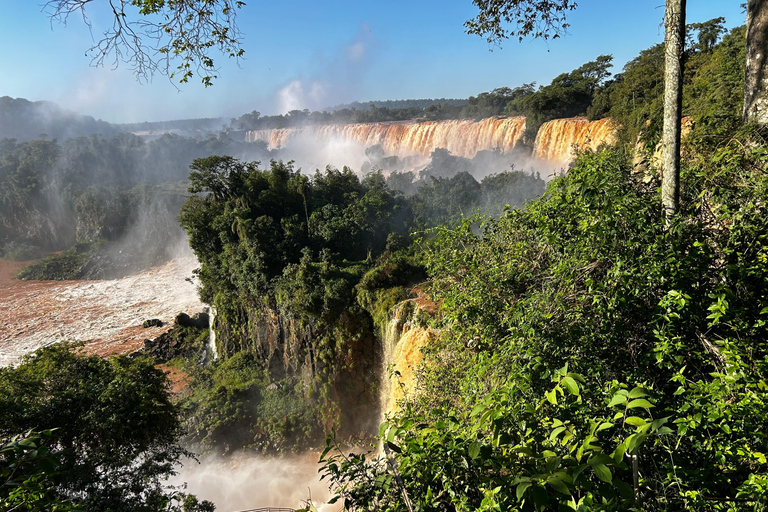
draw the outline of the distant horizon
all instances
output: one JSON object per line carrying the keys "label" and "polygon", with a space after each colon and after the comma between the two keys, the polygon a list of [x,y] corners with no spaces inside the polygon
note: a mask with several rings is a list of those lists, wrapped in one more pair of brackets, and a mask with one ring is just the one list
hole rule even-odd
{"label": "distant horizon", "polygon": [[[235,119],[250,112],[244,112],[237,116],[192,117],[186,118],[167,119],[151,121],[112,122],[102,119],[93,117],[97,121],[103,121],[115,126],[146,124],[156,124],[186,121],[203,121],[207,120],[214,121]],[[409,101],[419,102],[420,101],[435,101],[444,100],[457,102],[458,101],[468,101],[468,98],[402,98],[393,100],[376,100],[356,101],[324,108],[318,109],[321,113],[325,111],[329,112],[346,108],[345,105],[356,103],[363,105],[367,105],[379,103]],[[64,107],[56,102],[44,99],[36,100],[20,97],[14,98],[10,96],[4,96],[16,100],[25,100],[34,103],[46,103],[53,104],[66,111],[83,116],[94,117],[89,115]],[[273,115],[285,115],[283,114],[270,114]]]}

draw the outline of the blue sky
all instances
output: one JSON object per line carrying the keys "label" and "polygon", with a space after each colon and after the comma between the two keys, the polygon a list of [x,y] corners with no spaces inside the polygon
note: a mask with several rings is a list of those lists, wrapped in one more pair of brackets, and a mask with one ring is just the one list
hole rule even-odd
{"label": "blue sky", "polygon": [[[555,75],[569,71],[601,54],[613,54],[616,73],[640,51],[662,40],[663,0],[582,0],[570,16],[569,36],[553,41],[509,41],[500,49],[491,50],[482,38],[465,34],[462,23],[477,12],[470,0],[413,1],[391,0],[387,2],[286,0],[279,2],[250,1],[238,14],[238,22],[245,35],[245,59],[238,64],[219,56],[220,78],[207,90],[196,80],[177,89],[165,77],[157,75],[150,84],[138,84],[127,66],[93,68],[84,53],[94,40],[84,24],[73,18],[67,26],[49,22],[38,0],[0,0],[0,95],[56,102],[66,108],[112,122],[127,122],[208,117],[234,117],[256,109],[265,114],[282,113],[291,108],[320,108],[350,101],[419,98],[463,98],[499,87],[527,83],[548,84]],[[740,0],[699,0],[688,3],[688,23],[724,16],[729,28],[745,23]],[[106,0],[94,0],[90,12],[96,38],[100,24],[109,19],[101,8]]]}

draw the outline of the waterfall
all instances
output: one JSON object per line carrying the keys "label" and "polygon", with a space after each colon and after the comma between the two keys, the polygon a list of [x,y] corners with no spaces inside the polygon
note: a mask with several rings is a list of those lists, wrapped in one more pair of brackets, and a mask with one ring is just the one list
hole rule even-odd
{"label": "waterfall", "polygon": [[394,403],[394,388],[398,387],[397,377],[394,373],[394,366],[395,352],[404,326],[407,310],[406,305],[408,301],[398,303],[393,309],[389,320],[384,330],[382,340],[382,362],[380,370],[380,379],[381,387],[379,397],[379,402],[381,414],[381,420],[383,421],[386,414],[392,410]]}
{"label": "waterfall", "polygon": [[216,345],[216,336],[214,328],[214,323],[216,315],[216,308],[212,305],[205,308],[208,315],[209,335],[204,345],[201,360],[202,364],[206,365],[219,359]]}
{"label": "waterfall", "polygon": [[214,324],[216,316],[216,310],[214,306],[210,306],[209,329],[208,347],[210,351],[212,360],[214,361],[218,360],[218,355],[216,343],[216,335],[214,327]]}
{"label": "waterfall", "polygon": [[609,118],[591,122],[587,119],[582,117],[559,119],[546,122],[540,127],[535,140],[533,153],[536,158],[563,164],[570,163],[574,157],[576,148],[595,150],[603,144],[612,145],[616,143],[618,138],[618,125]]}
{"label": "waterfall", "polygon": [[432,121],[424,122],[393,122],[306,126],[302,127],[267,130],[250,131],[246,133],[246,142],[264,141],[271,148],[284,148],[301,135],[309,135],[322,140],[337,138],[355,141],[367,147],[379,145],[389,154],[404,157],[415,155],[429,156],[436,148],[445,148],[454,155],[467,158],[473,158],[477,152],[484,150],[498,150],[503,153],[510,152],[521,139],[525,129],[525,118],[521,116],[488,118],[479,121],[465,120]]}
{"label": "waterfall", "polygon": [[396,305],[393,309],[383,334],[382,357],[380,405],[382,422],[387,413],[397,410],[397,403],[413,390],[415,385],[415,371],[422,359],[422,348],[435,338],[436,334],[434,330],[418,325],[415,318],[422,312],[415,300],[406,300]]}
{"label": "waterfall", "polygon": [[[479,121],[467,120],[456,120],[417,122],[393,122],[323,125],[313,125],[301,127],[246,132],[246,142],[264,141],[271,149],[284,148],[304,135],[323,141],[335,139],[354,141],[366,147],[380,145],[387,154],[403,158],[415,155],[428,156],[437,148],[445,148],[453,155],[471,159],[481,150],[497,150],[503,153],[510,153],[523,137],[526,124],[524,116],[487,118]],[[609,118],[593,121],[580,117],[548,121],[541,126],[535,140],[533,155],[537,159],[561,165],[567,164],[574,159],[574,148],[596,149],[603,144],[614,145],[618,139],[618,125]]]}

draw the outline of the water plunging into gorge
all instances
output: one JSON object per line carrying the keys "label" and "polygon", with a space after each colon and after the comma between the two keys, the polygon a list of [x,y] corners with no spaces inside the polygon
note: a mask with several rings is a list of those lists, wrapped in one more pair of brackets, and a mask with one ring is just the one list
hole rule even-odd
{"label": "water plunging into gorge", "polygon": [[[246,142],[263,141],[271,148],[289,148],[303,140],[312,139],[320,141],[338,140],[355,142],[365,147],[380,145],[387,154],[405,158],[415,156],[427,157],[438,148],[446,149],[453,155],[465,158],[473,158],[479,151],[497,151],[503,154],[512,153],[521,143],[526,127],[526,119],[521,116],[511,117],[497,117],[480,120],[457,120],[414,122],[390,122],[308,126],[246,132]],[[590,121],[582,117],[558,119],[544,123],[538,131],[531,155],[538,160],[556,166],[568,165],[574,157],[574,148],[597,149],[601,144],[613,145],[617,142],[618,125],[610,119]]]}

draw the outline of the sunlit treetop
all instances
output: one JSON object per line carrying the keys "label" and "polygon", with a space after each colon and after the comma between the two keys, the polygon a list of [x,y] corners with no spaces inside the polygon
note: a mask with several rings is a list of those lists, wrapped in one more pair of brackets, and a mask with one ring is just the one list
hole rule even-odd
{"label": "sunlit treetop", "polygon": [[239,0],[119,0],[99,0],[93,5],[94,0],[49,0],[44,5],[44,10],[52,20],[65,24],[74,16],[81,19],[93,31],[93,27],[87,9],[107,4],[113,15],[111,26],[103,31],[101,38],[85,53],[92,57],[92,64],[96,66],[127,64],[141,82],[149,81],[157,73],[184,84],[196,74],[207,88],[218,76],[213,54],[218,52],[228,57],[237,59],[243,56],[242,35],[236,23],[236,12],[246,4]]}
{"label": "sunlit treetop", "polygon": [[521,41],[527,37],[541,38],[546,39],[559,37],[565,34],[569,25],[566,20],[567,12],[576,8],[577,4],[572,0],[472,0],[479,9],[478,15],[464,23],[467,33],[482,36],[492,45],[500,46],[503,40],[516,36]]}

